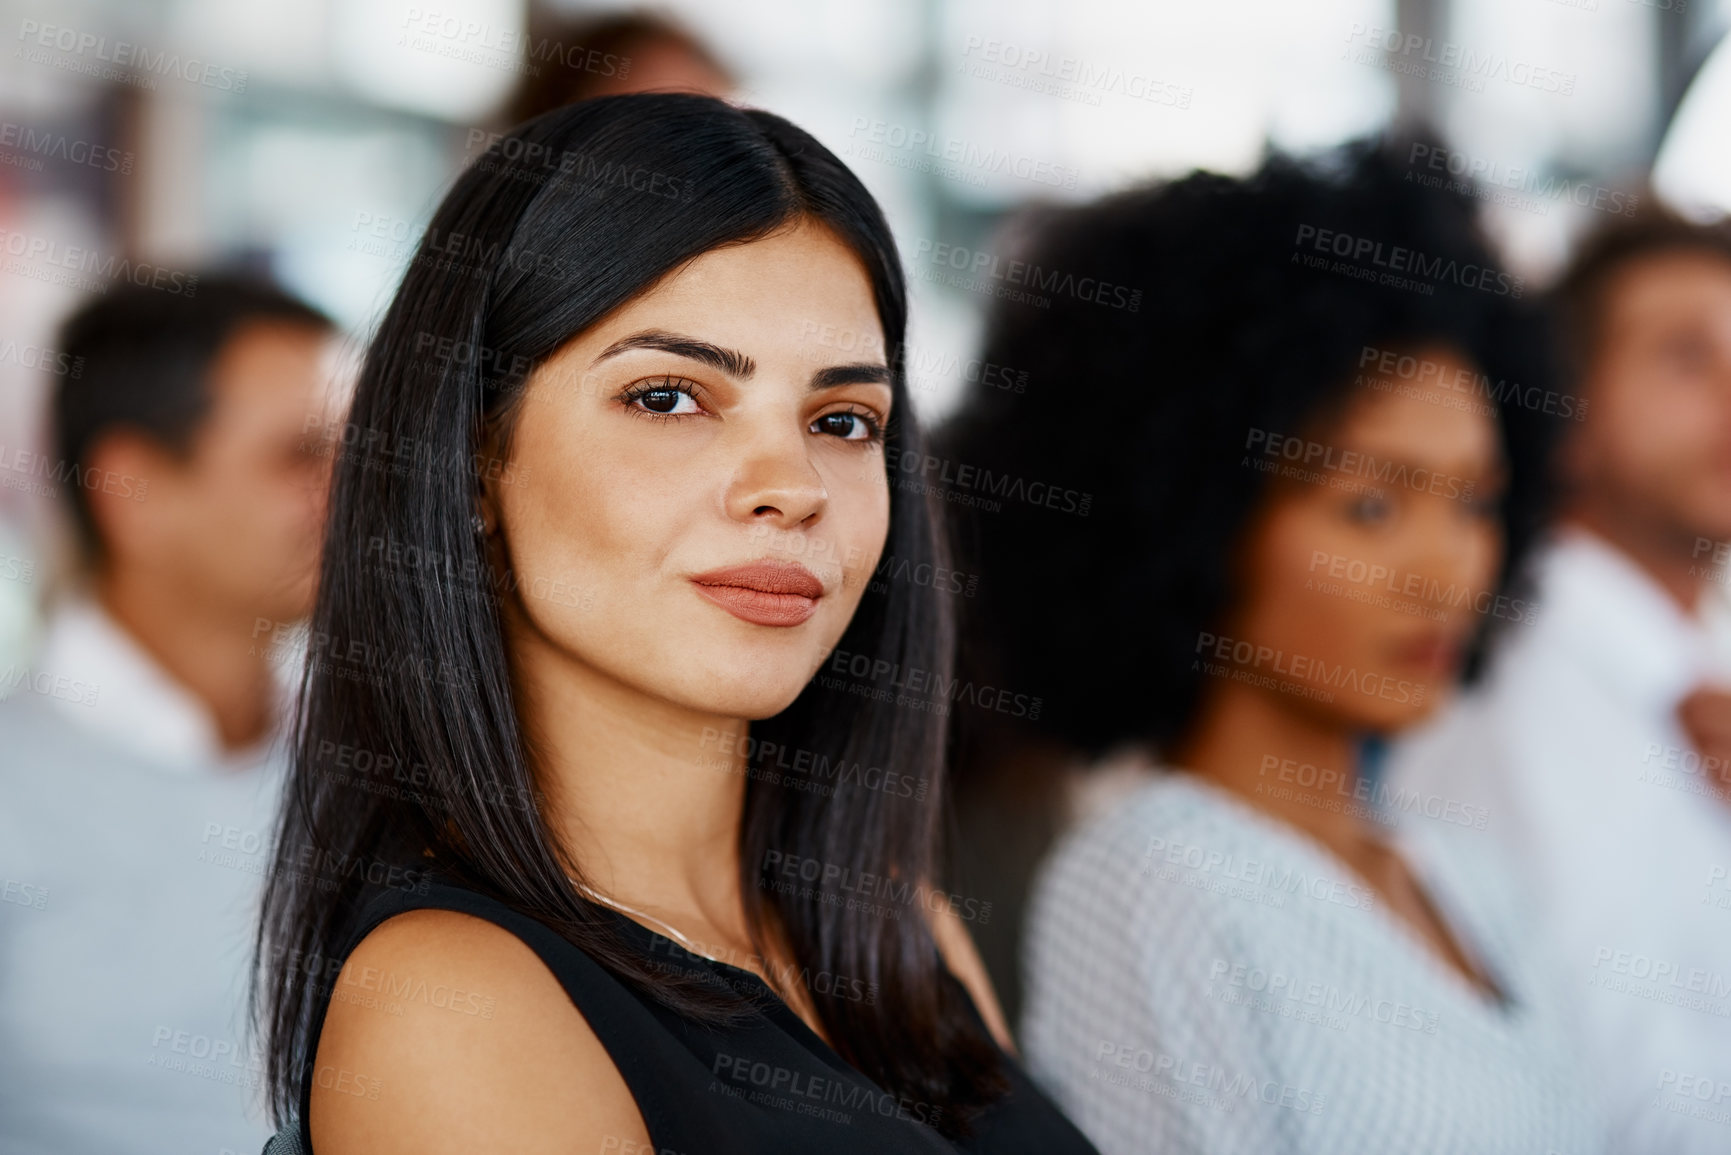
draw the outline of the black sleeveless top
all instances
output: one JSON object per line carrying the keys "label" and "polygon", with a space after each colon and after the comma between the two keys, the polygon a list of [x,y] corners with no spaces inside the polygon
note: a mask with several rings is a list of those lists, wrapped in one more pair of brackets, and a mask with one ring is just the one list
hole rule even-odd
{"label": "black sleeveless top", "polygon": [[[703,972],[743,993],[757,995],[758,1012],[737,1024],[717,1028],[691,1022],[633,990],[547,926],[475,891],[435,881],[422,893],[393,889],[367,904],[337,959],[344,958],[375,926],[398,913],[425,908],[457,911],[497,924],[528,945],[556,977],[608,1052],[634,1097],[657,1155],[879,1155],[885,1153],[1012,1155],[1098,1155],[1094,1147],[1007,1056],[1003,1062],[1011,1090],[976,1118],[972,1138],[955,1144],[928,1125],[929,1107],[885,1092],[840,1057],[753,972],[695,955],[648,928],[602,907],[658,967]],[[328,990],[317,1009],[303,1079],[299,1118],[293,1126],[303,1155],[313,1155],[308,1120],[316,1044],[328,1007]],[[955,983],[978,1021],[979,1013],[958,980],[945,971],[943,981]]]}

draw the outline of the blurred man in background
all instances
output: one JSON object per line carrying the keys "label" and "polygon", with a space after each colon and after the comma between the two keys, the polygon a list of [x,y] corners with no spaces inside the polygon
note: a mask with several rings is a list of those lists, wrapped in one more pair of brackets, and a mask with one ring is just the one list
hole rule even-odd
{"label": "blurred man in background", "polygon": [[244,1027],[252,918],[275,802],[290,647],[274,645],[312,606],[329,459],[304,431],[323,427],[331,324],[321,313],[265,284],[208,276],[186,295],[121,283],[69,319],[60,346],[84,361],[80,377],[59,379],[52,400],[57,478],[87,559],[88,583],[53,609],[39,654],[0,679],[0,1020],[0,1148],[11,1155],[256,1152],[270,1132],[256,1103],[261,1068]]}
{"label": "blurred man in background", "polygon": [[1488,808],[1490,832],[1521,862],[1565,992],[1577,999],[1614,1128],[1612,1150],[1652,1152],[1724,1151],[1730,1131],[1712,1114],[1731,1105],[1731,780],[1711,729],[1723,706],[1731,653],[1718,629],[1725,567],[1711,562],[1731,536],[1731,227],[1694,224],[1653,209],[1590,236],[1553,294],[1584,412],[1561,446],[1562,518],[1536,571],[1537,625],[1505,637],[1481,689],[1432,729],[1393,754],[1393,781]]}

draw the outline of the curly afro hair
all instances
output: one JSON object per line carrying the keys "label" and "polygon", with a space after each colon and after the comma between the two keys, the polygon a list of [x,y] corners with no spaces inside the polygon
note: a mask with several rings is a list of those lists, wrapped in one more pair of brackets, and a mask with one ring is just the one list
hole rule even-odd
{"label": "curly afro hair", "polygon": [[[1545,519],[1550,449],[1565,419],[1522,401],[1553,387],[1555,361],[1547,323],[1516,278],[1499,269],[1476,225],[1470,199],[1426,185],[1390,144],[1362,140],[1307,162],[1273,154],[1245,180],[1205,173],[1120,193],[1083,207],[1038,209],[1023,221],[1016,254],[1047,280],[1069,274],[1142,291],[1138,307],[1066,294],[1000,300],[987,323],[982,360],[1008,372],[973,382],[937,441],[945,460],[999,477],[1036,479],[1092,497],[1079,512],[1008,500],[989,512],[965,506],[956,524],[958,554],[980,577],[964,626],[964,669],[1043,698],[1039,727],[1072,747],[1095,757],[1128,740],[1163,747],[1182,736],[1199,700],[1201,677],[1190,660],[1198,632],[1214,629],[1236,598],[1230,559],[1264,496],[1267,474],[1241,467],[1248,430],[1304,430],[1328,421],[1350,400],[1366,349],[1456,349],[1490,381],[1510,477],[1503,508],[1507,547],[1500,585],[1508,590]],[[1406,285],[1383,283],[1390,268],[1405,270]],[[1483,630],[1473,648],[1469,675],[1482,660]],[[1025,389],[1002,387],[1024,374]]]}

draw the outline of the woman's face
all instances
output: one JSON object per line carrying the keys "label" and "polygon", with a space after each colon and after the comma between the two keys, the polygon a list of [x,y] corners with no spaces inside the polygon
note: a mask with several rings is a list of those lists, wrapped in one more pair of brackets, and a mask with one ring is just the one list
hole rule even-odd
{"label": "woman's face", "polygon": [[[1456,679],[1466,643],[1488,615],[1521,620],[1530,607],[1498,599],[1494,585],[1502,554],[1502,526],[1497,507],[1505,482],[1497,425],[1492,415],[1442,404],[1447,394],[1396,391],[1400,380],[1361,386],[1341,418],[1328,428],[1279,445],[1252,461],[1271,472],[1269,495],[1247,534],[1240,558],[1243,598],[1224,634],[1258,648],[1216,665],[1300,708],[1332,716],[1347,727],[1385,732],[1399,729],[1428,714]],[[1445,381],[1473,368],[1449,350],[1431,348],[1413,354],[1436,365]]]}
{"label": "woman's face", "polygon": [[759,719],[779,713],[797,696],[846,629],[886,540],[890,504],[881,437],[893,400],[883,356],[848,354],[811,339],[811,333],[841,331],[869,337],[852,348],[885,348],[868,276],[850,249],[823,227],[804,222],[768,238],[705,253],[573,339],[530,376],[515,416],[505,483],[489,482],[486,509],[517,587],[506,603],[506,631],[515,665],[531,655],[681,706],[729,718]]}

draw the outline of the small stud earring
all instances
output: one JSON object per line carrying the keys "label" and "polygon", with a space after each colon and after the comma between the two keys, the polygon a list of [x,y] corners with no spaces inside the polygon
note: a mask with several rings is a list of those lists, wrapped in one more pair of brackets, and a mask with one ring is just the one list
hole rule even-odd
{"label": "small stud earring", "polygon": [[481,514],[477,513],[472,516],[471,522],[474,533],[478,535],[484,535],[486,529],[485,520]]}

